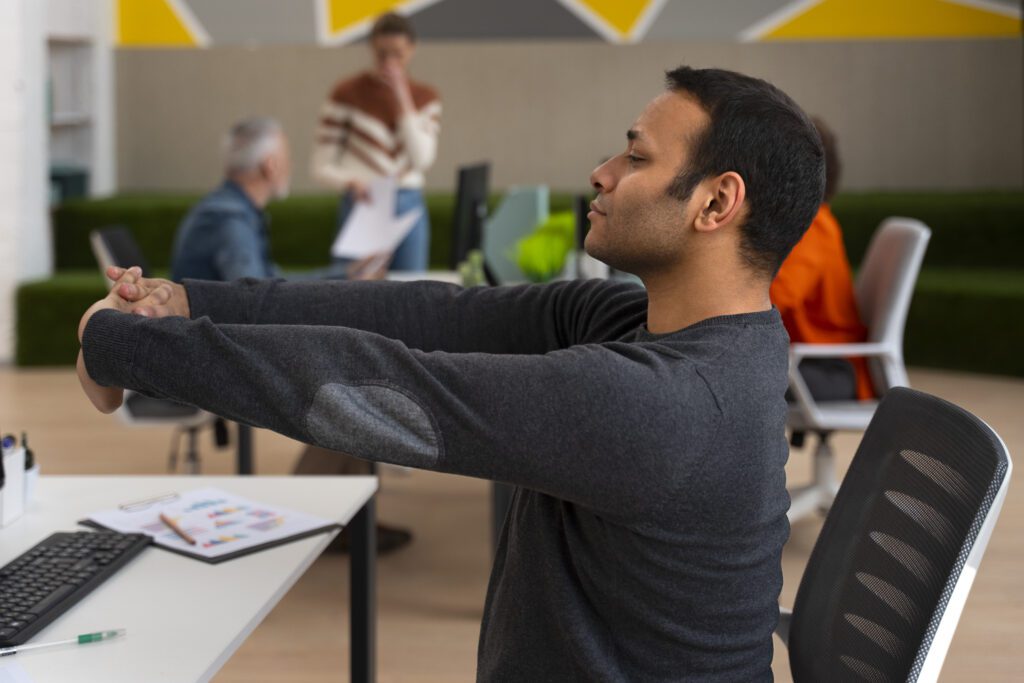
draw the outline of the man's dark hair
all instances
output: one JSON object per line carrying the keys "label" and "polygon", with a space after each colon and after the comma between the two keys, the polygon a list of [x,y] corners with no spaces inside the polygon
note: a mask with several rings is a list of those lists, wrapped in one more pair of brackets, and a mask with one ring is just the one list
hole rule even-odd
{"label": "man's dark hair", "polygon": [[666,85],[671,90],[693,96],[709,116],[710,122],[690,143],[690,159],[668,190],[671,196],[685,202],[703,179],[731,171],[742,176],[746,187],[747,218],[741,227],[740,252],[753,269],[773,277],[783,261],[808,228],[821,203],[825,184],[825,158],[820,138],[809,118],[791,98],[774,86],[762,80],[720,69],[695,69],[684,66],[666,73]]}
{"label": "man's dark hair", "polygon": [[404,35],[412,42],[416,42],[416,34],[411,22],[405,17],[396,13],[390,12],[382,15],[376,20],[371,30],[370,36],[371,40],[379,36]]}
{"label": "man's dark hair", "polygon": [[824,202],[830,202],[837,192],[841,173],[841,162],[839,157],[835,134],[819,117],[815,116],[811,119],[821,139],[825,156],[825,179]]}

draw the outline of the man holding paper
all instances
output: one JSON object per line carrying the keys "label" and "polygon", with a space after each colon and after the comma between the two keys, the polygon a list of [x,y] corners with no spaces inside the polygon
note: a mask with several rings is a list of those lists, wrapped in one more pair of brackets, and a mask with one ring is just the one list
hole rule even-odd
{"label": "man holding paper", "polygon": [[436,154],[441,104],[435,89],[408,79],[408,67],[415,50],[415,32],[409,20],[397,14],[385,14],[374,23],[369,40],[375,68],[338,83],[322,108],[312,160],[312,177],[323,186],[343,193],[337,218],[341,234],[331,253],[338,263],[367,256],[385,246],[392,250],[391,268],[395,270],[427,270],[429,250],[429,223],[422,196],[425,171],[433,164]]}
{"label": "man holding paper", "polygon": [[[242,119],[233,124],[223,139],[224,178],[222,183],[198,202],[184,218],[175,235],[171,271],[172,280],[194,279],[228,281],[246,277],[266,278],[281,276],[281,271],[271,258],[270,227],[266,207],[273,200],[285,199],[289,193],[291,174],[290,150],[287,138],[280,124],[274,118],[255,116]],[[378,279],[385,274],[384,264],[376,256],[386,248],[360,255],[345,267],[290,276],[307,278],[320,277],[359,279]]]}

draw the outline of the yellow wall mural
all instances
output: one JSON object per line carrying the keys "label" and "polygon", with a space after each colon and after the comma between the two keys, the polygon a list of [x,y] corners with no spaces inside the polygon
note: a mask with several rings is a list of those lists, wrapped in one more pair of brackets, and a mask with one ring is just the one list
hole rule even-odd
{"label": "yellow wall mural", "polygon": [[576,14],[609,41],[618,43],[635,42],[642,39],[646,30],[667,0],[560,0],[561,3]]}
{"label": "yellow wall mural", "polygon": [[128,47],[194,47],[208,44],[209,38],[193,15],[190,8],[180,0],[120,0],[117,9],[117,24],[115,33],[118,45]]}
{"label": "yellow wall mural", "polygon": [[117,44],[123,47],[200,47],[212,44],[311,43],[332,45],[352,43],[366,36],[375,17],[389,10],[412,16],[422,39],[478,38],[483,39],[587,39],[631,44],[645,40],[694,41],[734,41],[901,39],[1018,38],[1022,35],[1021,6],[1017,0],[759,0],[755,3],[723,3],[716,0],[442,0],[262,0],[254,5],[250,0],[116,0]]}
{"label": "yellow wall mural", "polygon": [[321,43],[343,43],[363,37],[368,33],[375,18],[385,12],[396,11],[407,15],[441,0],[315,0],[318,4],[318,21]]}
{"label": "yellow wall mural", "polygon": [[750,35],[751,39],[776,40],[943,38],[1013,37],[1022,34],[1020,12],[984,4],[952,2],[945,0],[819,0],[815,2],[794,3],[802,10],[793,17],[785,16],[773,27],[770,18],[760,35]]}

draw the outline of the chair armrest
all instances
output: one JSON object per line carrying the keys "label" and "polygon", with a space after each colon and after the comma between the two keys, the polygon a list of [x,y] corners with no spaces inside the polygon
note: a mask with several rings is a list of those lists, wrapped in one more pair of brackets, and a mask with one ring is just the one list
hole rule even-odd
{"label": "chair armrest", "polygon": [[775,633],[788,648],[789,640],[789,635],[792,622],[792,610],[780,606],[779,611],[779,620],[775,630]]}
{"label": "chair armrest", "polygon": [[892,353],[893,349],[888,345],[880,343],[819,344],[805,343],[792,343],[790,347],[790,357],[795,361],[806,358],[839,358],[879,356]]}

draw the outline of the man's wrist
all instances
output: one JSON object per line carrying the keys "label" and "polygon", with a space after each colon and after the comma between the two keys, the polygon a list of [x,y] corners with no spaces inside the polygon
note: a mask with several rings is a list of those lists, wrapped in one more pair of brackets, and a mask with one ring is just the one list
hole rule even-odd
{"label": "man's wrist", "polygon": [[87,323],[82,337],[81,348],[83,359],[89,375],[100,386],[125,386],[128,382],[134,360],[139,333],[138,326],[146,322],[145,318],[112,310],[106,309],[98,311],[92,315]]}

